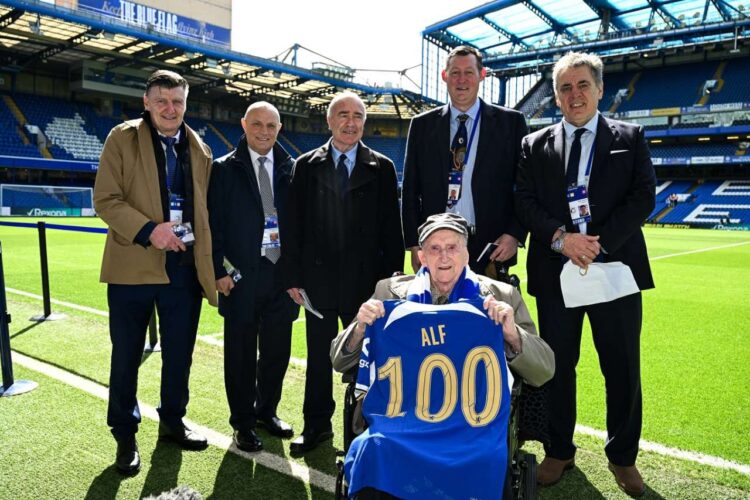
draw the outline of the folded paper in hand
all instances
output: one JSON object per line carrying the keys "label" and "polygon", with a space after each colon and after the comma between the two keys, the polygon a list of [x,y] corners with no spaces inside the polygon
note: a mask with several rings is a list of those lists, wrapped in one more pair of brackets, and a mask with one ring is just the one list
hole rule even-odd
{"label": "folded paper in hand", "polygon": [[579,267],[569,261],[564,266],[560,278],[561,288],[566,308],[571,308],[612,301],[619,298],[636,293],[639,291],[630,267],[621,262],[595,263],[590,264],[586,273],[582,274]]}
{"label": "folded paper in hand", "polygon": [[303,307],[314,315],[320,319],[323,319],[323,315],[313,306],[309,298],[304,289],[299,289],[300,294],[303,300]]}

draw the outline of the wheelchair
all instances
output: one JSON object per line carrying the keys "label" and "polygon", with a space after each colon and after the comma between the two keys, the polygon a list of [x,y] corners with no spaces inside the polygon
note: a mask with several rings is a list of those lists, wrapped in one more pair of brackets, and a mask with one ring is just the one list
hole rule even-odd
{"label": "wheelchair", "polygon": [[[519,440],[519,403],[523,385],[519,377],[515,377],[511,393],[511,402],[508,435],[508,467],[502,500],[532,500],[537,498],[536,465],[536,456],[521,449],[523,442]],[[354,426],[354,419],[358,403],[355,391],[356,368],[342,375],[342,382],[347,384],[345,395],[343,411],[343,432],[344,450],[337,452],[337,472],[335,492],[335,500],[349,500],[348,491],[344,475],[344,463],[343,459],[348,451],[352,441],[357,437],[358,433]]]}

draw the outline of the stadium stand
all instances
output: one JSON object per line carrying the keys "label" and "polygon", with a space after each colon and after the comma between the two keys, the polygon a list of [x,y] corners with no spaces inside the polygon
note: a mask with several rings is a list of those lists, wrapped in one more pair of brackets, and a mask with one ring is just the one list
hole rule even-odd
{"label": "stadium stand", "polygon": [[678,203],[674,208],[657,221],[661,223],[675,224],[686,223],[697,225],[713,225],[722,223],[723,219],[728,218],[732,224],[747,223],[750,219],[750,181],[708,181],[696,188],[691,194],[690,200]]}
{"label": "stadium stand", "polygon": [[41,158],[42,156],[39,150],[35,144],[24,144],[23,140],[19,132],[19,125],[16,119],[8,108],[5,102],[0,102],[0,126],[4,132],[0,136],[0,155],[15,156],[35,158]]}

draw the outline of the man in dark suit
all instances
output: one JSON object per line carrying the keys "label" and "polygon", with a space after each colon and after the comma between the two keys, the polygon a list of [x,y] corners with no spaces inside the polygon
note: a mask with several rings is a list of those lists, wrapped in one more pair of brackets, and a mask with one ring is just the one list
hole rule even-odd
{"label": "man in dark suit", "polygon": [[326,144],[299,157],[295,164],[286,214],[282,218],[284,245],[283,264],[286,287],[291,297],[299,304],[303,304],[301,290],[305,291],[312,304],[323,315],[322,319],[306,311],[306,336],[308,353],[304,405],[304,429],[302,435],[292,442],[289,450],[295,455],[314,449],[319,443],[332,437],[331,420],[335,407],[332,395],[332,365],[327,351],[339,328],[339,318],[345,326],[352,321],[361,303],[368,298],[377,281],[403,270],[404,251],[398,208],[396,171],[391,160],[367,147],[361,142],[366,116],[364,103],[355,93],[344,92],[334,97],[328,108],[327,121],[333,137]]}
{"label": "man in dark suit", "polygon": [[[640,227],[655,205],[655,175],[642,127],[605,118],[598,113],[597,106],[603,92],[602,63],[597,56],[581,53],[569,53],[556,63],[553,73],[555,96],[564,116],[563,122],[524,137],[516,191],[517,212],[530,232],[531,239],[527,263],[529,293],[536,297],[541,337],[552,347],[556,357],[556,372],[548,387],[550,444],[545,447],[546,457],[538,469],[538,481],[544,485],[554,484],[574,463],[575,448],[573,437],[576,415],[576,372],[584,314],[588,316],[607,389],[607,441],[605,450],[618,485],[630,495],[640,495],[644,490],[643,481],[635,465],[642,422],[639,345],[642,313],[641,293],[637,292],[613,300],[580,307],[565,308],[559,275],[568,259],[584,273],[592,262],[620,262],[630,267],[639,290],[653,288],[653,284],[644,238]],[[574,225],[571,212],[579,214]],[[580,205],[587,206],[582,216]]]}
{"label": "man in dark suit", "polygon": [[[471,268],[480,274],[487,274],[488,260],[483,257],[481,265],[477,260],[486,245],[494,241],[498,246],[489,254],[489,260],[498,262],[503,272],[514,263],[519,243],[525,241],[526,233],[516,217],[513,202],[513,188],[521,140],[528,130],[523,115],[517,111],[487,103],[478,98],[479,85],[486,76],[481,53],[473,47],[461,46],[450,51],[442,77],[448,88],[451,103],[413,118],[408,134],[402,193],[402,217],[406,247],[411,250],[414,273],[420,268],[418,256],[418,227],[431,215],[448,211],[462,215],[470,224],[469,251]],[[495,274],[495,265],[489,265],[489,276],[503,278]]]}
{"label": "man in dark suit", "polygon": [[[110,132],[102,151],[94,189],[94,207],[108,227],[100,280],[108,284],[107,292],[112,350],[107,421],[117,442],[116,469],[125,474],[136,474],[140,468],[140,458],[135,437],[141,419],[136,395],[138,370],[141,364],[147,326],[156,304],[159,316],[163,362],[159,414],[159,436],[188,449],[205,449],[208,440],[182,424],[189,398],[188,381],[203,295],[215,306],[216,295],[213,271],[210,260],[211,243],[206,202],[206,195],[211,169],[211,152],[196,133],[183,122],[189,88],[187,81],[175,72],[160,70],[153,73],[147,81],[143,101],[145,110],[141,118],[118,125]],[[180,237],[174,231],[178,221],[191,225],[193,231]]]}
{"label": "man in dark suit", "polygon": [[[299,309],[282,287],[279,260],[285,249],[283,228],[278,222],[285,211],[293,160],[276,139],[281,128],[280,117],[276,107],[266,102],[258,102],[249,106],[241,122],[245,135],[241,137],[235,150],[214,162],[208,198],[213,241],[213,257],[217,288],[219,292],[219,312],[224,318],[225,384],[230,410],[230,423],[234,430],[233,438],[237,447],[245,451],[259,451],[263,445],[255,432],[256,423],[266,428],[271,435],[290,438],[294,430],[277,416],[277,407],[281,398],[283,381],[290,358],[292,326]],[[240,278],[229,274],[233,269],[240,272]]]}

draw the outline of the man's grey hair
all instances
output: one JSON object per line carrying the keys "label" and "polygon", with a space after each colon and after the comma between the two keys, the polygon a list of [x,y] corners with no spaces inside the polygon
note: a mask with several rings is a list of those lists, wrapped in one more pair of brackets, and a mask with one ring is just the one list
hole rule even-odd
{"label": "man's grey hair", "polygon": [[354,99],[360,103],[363,109],[364,115],[365,120],[366,118],[366,106],[364,102],[359,95],[353,92],[349,91],[343,91],[343,92],[336,94],[330,103],[327,109],[327,117],[329,120],[332,116],[334,107],[343,100],[348,99]]}
{"label": "man's grey hair", "polygon": [[276,117],[278,122],[280,123],[280,114],[275,106],[270,103],[266,101],[259,101],[249,105],[244,116],[247,117],[249,113],[257,109],[266,109],[272,112]]}
{"label": "man's grey hair", "polygon": [[553,70],[553,86],[555,94],[557,94],[558,88],[558,80],[560,73],[571,68],[577,68],[581,66],[587,66],[593,76],[595,83],[599,88],[603,88],[603,63],[600,57],[596,55],[582,52],[569,52],[555,63]]}

